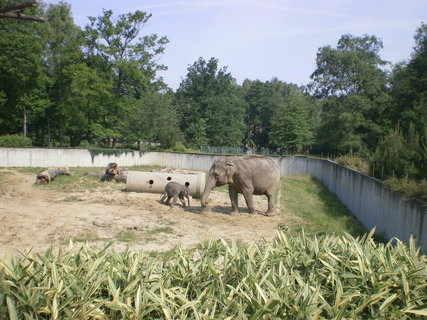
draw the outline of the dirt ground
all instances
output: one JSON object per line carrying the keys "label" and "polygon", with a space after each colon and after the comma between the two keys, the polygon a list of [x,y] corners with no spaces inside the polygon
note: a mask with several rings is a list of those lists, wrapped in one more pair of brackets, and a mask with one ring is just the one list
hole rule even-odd
{"label": "dirt ground", "polygon": [[262,238],[271,239],[275,237],[278,224],[284,221],[284,215],[269,217],[262,215],[267,208],[267,200],[265,196],[255,196],[256,208],[259,214],[249,216],[243,197],[239,198],[241,213],[232,215],[228,193],[214,190],[209,197],[209,207],[205,209],[201,208],[199,199],[193,199],[189,208],[178,206],[171,208],[159,202],[160,194],[125,192],[125,184],[110,182],[99,183],[99,188],[92,188],[79,192],[70,192],[60,191],[44,186],[34,186],[35,175],[8,168],[0,168],[0,174],[3,178],[0,187],[0,259],[22,252],[42,252],[51,246],[55,248],[67,246],[71,238],[75,244],[87,241],[92,245],[103,246],[110,241],[114,241],[113,247],[119,250],[129,247],[133,249],[143,249],[151,251],[165,251],[179,244],[188,247],[193,246],[203,239],[215,238],[234,239],[245,242]]}

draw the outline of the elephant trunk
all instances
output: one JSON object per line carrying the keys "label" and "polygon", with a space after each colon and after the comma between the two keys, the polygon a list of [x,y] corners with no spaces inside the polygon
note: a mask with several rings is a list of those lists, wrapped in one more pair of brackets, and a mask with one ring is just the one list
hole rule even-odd
{"label": "elephant trunk", "polygon": [[216,179],[210,174],[207,181],[202,195],[201,202],[202,207],[206,207],[207,202],[209,195],[212,190],[216,185]]}

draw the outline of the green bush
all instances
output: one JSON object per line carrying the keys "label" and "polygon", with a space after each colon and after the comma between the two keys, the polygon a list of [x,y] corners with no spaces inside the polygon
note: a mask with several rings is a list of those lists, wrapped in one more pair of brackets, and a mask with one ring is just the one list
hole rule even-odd
{"label": "green bush", "polygon": [[177,141],[171,149],[176,152],[187,152],[187,149],[182,142]]}
{"label": "green bush", "polygon": [[425,177],[425,171],[422,170],[425,156],[424,155],[425,149],[420,142],[419,134],[415,131],[415,127],[412,123],[406,133],[398,126],[379,141],[375,151],[372,156],[371,163],[371,167],[372,175],[384,180],[390,177],[395,177],[402,178],[406,177],[418,179]]}
{"label": "green bush", "polygon": [[389,190],[396,193],[400,194],[404,197],[408,199],[419,199],[427,202],[427,180],[424,179],[420,181],[417,181],[413,179],[403,178],[398,178],[394,177],[386,180],[385,183],[385,187]]}
{"label": "green bush", "polygon": [[15,148],[30,147],[32,146],[32,142],[30,138],[22,136],[23,135],[2,135],[4,136],[0,136],[0,147],[7,148]]}
{"label": "green bush", "polygon": [[369,162],[366,160],[358,156],[352,155],[346,155],[336,158],[335,161],[337,163],[344,166],[349,167],[363,173],[368,174],[369,174]]}
{"label": "green bush", "polygon": [[168,253],[154,256],[143,251],[108,252],[107,248],[100,250],[85,246],[78,251],[70,245],[70,250],[54,254],[51,249],[42,255],[29,254],[8,264],[0,261],[0,314],[9,319],[215,319],[415,319],[427,315],[427,297],[426,292],[427,262],[426,257],[421,255],[411,239],[408,247],[399,241],[387,244],[379,243],[372,240],[372,232],[360,238],[355,238],[347,234],[342,236],[327,235],[309,237],[302,232],[298,237],[288,237],[281,231],[273,243],[261,242],[242,245],[222,240],[212,240],[204,242],[194,249],[186,250],[178,247]]}

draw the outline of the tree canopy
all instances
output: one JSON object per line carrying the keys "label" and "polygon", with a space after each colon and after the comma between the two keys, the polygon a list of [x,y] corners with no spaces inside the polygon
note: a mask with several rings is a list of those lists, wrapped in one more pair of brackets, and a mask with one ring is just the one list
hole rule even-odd
{"label": "tree canopy", "polygon": [[[186,78],[184,78],[176,92],[176,107],[181,116],[181,128],[184,132],[185,138],[190,144],[194,138],[197,144],[207,139],[208,144],[220,146],[230,146],[241,145],[244,133],[244,102],[241,96],[241,92],[234,78],[227,72],[226,67],[219,69],[217,59],[213,58],[206,62],[203,58],[199,58],[193,65],[189,66]],[[199,133],[195,132],[196,126],[198,130],[205,130]]]}
{"label": "tree canopy", "polygon": [[355,37],[350,35],[343,35],[340,39],[336,48],[326,46],[319,49],[316,59],[317,68],[311,76],[312,81],[309,86],[315,96],[321,99],[323,104],[322,123],[318,135],[322,149],[330,152],[341,153],[357,153],[366,155],[373,151],[381,136],[383,123],[383,112],[388,108],[389,100],[389,95],[387,87],[388,81],[387,73],[381,68],[387,63],[379,57],[379,52],[383,45],[381,41],[374,36]]}

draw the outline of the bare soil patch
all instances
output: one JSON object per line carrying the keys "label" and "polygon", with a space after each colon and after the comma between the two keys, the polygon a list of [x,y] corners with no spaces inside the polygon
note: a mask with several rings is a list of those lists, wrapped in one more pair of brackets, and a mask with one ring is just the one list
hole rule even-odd
{"label": "bare soil patch", "polygon": [[172,208],[159,203],[160,194],[126,192],[124,184],[112,182],[96,182],[88,188],[73,192],[55,190],[46,186],[35,185],[35,175],[8,168],[0,168],[0,259],[20,251],[42,252],[51,246],[55,248],[66,247],[71,239],[75,242],[88,242],[92,245],[103,246],[107,243],[113,241],[113,247],[120,250],[127,247],[152,251],[166,251],[179,244],[188,247],[196,245],[200,241],[211,237],[246,242],[262,238],[271,239],[275,237],[277,225],[286,219],[297,219],[289,215],[278,215],[270,217],[262,215],[267,208],[267,199],[263,196],[255,196],[257,209],[260,214],[249,215],[242,196],[239,200],[241,214],[230,215],[231,208],[228,193],[221,191],[211,191],[208,209],[201,208],[199,199],[192,199],[190,208],[184,208],[179,205]]}

